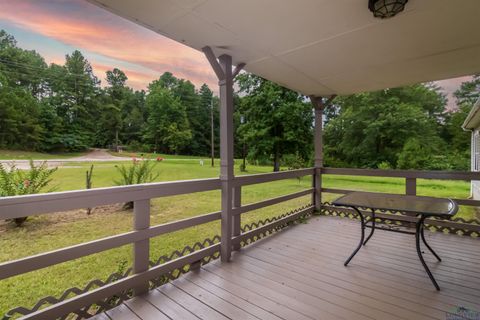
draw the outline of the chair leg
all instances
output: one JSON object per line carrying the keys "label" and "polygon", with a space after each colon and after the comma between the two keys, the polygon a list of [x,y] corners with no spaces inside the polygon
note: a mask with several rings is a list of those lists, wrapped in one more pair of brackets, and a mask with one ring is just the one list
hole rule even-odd
{"label": "chair leg", "polygon": [[439,292],[440,288],[433,276],[430,270],[424,260],[422,254],[420,246],[420,243],[421,231],[425,217],[425,216],[422,215],[418,222],[416,224],[416,231],[415,235],[416,241],[416,248],[418,256],[424,268],[433,284]]}
{"label": "chair leg", "polygon": [[426,241],[424,233],[424,226],[422,222],[421,231],[421,236],[422,240],[425,245],[436,258],[440,263],[442,261],[440,257],[437,254],[430,246]]}
{"label": "chair leg", "polygon": [[375,230],[375,211],[376,210],[372,209],[372,220],[371,220],[372,222],[371,229],[370,233],[367,238],[363,243],[364,247],[366,244],[370,239],[372,237]]}
{"label": "chair leg", "polygon": [[360,249],[362,246],[364,241],[365,235],[365,220],[362,213],[356,207],[352,207],[357,213],[360,217],[361,223],[361,239],[357,247],[348,259],[345,261],[344,266],[347,266],[348,264]]}

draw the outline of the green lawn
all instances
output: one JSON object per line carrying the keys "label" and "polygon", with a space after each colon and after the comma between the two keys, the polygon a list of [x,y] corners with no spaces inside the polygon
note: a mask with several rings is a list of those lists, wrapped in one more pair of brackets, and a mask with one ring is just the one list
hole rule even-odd
{"label": "green lawn", "polygon": [[85,154],[84,152],[70,153],[44,153],[29,151],[10,150],[0,149],[0,160],[27,160],[31,159],[36,160],[59,159],[66,159],[81,156]]}
{"label": "green lawn", "polygon": [[[9,224],[0,225],[0,262],[15,259],[128,231],[132,228],[132,212],[122,210],[121,205],[97,208],[89,217],[82,209],[68,213],[56,213],[32,217],[23,228],[15,228]],[[91,280],[97,278],[104,279],[125,262],[131,264],[131,245],[93,255],[37,271],[0,281],[0,315],[18,305],[30,307],[40,298],[49,295],[57,296],[64,290],[72,286],[82,287]],[[156,199],[152,200],[152,224],[158,224],[219,210],[220,206],[220,190]],[[161,236],[151,240],[151,257],[153,261],[159,256],[219,233],[219,221]],[[404,192],[404,180],[394,178],[371,178],[325,175],[323,183],[324,187],[399,193]],[[201,166],[198,161],[172,160],[157,163],[156,169],[160,174],[158,181],[177,180],[199,178],[218,177],[219,167],[212,168],[208,164]],[[264,199],[298,191],[311,186],[311,180],[306,177],[302,180],[292,179],[245,187],[242,191],[243,203],[250,203]],[[418,194],[466,198],[469,194],[469,183],[431,180],[419,180]],[[69,163],[70,167],[60,168],[55,174],[55,181],[58,190],[84,189],[85,173],[89,165],[84,163]],[[310,202],[309,196],[244,214],[242,222],[246,223],[281,214]],[[113,179],[117,177],[116,163],[103,162],[95,164],[93,182],[94,187],[113,186]],[[247,174],[270,172],[272,167],[263,167],[249,166]],[[466,217],[473,216],[473,210],[462,209],[461,214]],[[324,194],[324,200],[330,200],[338,195]]]}

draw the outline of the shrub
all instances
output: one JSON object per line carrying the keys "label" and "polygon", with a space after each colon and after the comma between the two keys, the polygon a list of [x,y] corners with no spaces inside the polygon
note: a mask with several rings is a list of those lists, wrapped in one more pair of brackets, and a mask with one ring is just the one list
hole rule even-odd
{"label": "shrub", "polygon": [[[54,190],[54,188],[47,190],[44,189],[50,184],[52,180],[51,175],[58,169],[56,168],[49,169],[46,162],[43,162],[36,166],[31,159],[30,162],[30,170],[20,170],[13,165],[8,169],[1,164],[0,165],[0,197],[32,194],[36,194],[42,191],[46,192],[50,192]],[[27,216],[13,219],[17,226],[21,226],[27,219]]]}
{"label": "shrub", "polygon": [[385,170],[391,170],[392,168],[391,164],[387,161],[383,161],[377,165],[378,169]]}
{"label": "shrub", "polygon": [[[292,170],[301,169],[306,167],[306,162],[301,155],[297,152],[295,154],[289,155],[285,157],[284,158],[284,162],[285,164],[288,168],[288,170]],[[298,181],[300,182],[303,177],[297,177]]]}
{"label": "shrub", "polygon": [[[91,189],[92,187],[92,180],[94,165],[92,164],[89,171],[86,171],[86,189]],[[90,215],[92,211],[92,208],[87,208],[87,214]]]}
{"label": "shrub", "polygon": [[[131,166],[120,165],[122,166],[115,166],[120,174],[120,180],[114,180],[115,185],[129,185],[146,183],[153,182],[159,175],[159,173],[154,173],[154,169],[156,165],[155,161],[148,160],[144,160],[140,161],[134,158]],[[125,209],[133,209],[133,202],[127,202],[124,206]]]}

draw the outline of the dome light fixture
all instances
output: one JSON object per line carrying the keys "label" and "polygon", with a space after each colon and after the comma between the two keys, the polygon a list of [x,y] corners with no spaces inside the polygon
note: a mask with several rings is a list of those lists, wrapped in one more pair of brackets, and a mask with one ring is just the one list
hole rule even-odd
{"label": "dome light fixture", "polygon": [[390,18],[403,11],[408,0],[369,0],[368,7],[371,12],[373,12],[374,17],[383,19]]}

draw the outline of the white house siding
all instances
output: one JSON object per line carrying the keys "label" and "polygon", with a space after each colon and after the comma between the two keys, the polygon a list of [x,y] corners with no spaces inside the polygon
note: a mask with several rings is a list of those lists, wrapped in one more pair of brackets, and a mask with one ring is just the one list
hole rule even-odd
{"label": "white house siding", "polygon": [[[473,131],[472,130],[471,147],[471,170],[476,172],[480,171],[480,133],[478,128]],[[480,181],[471,181],[471,190],[473,199],[480,200]]]}

